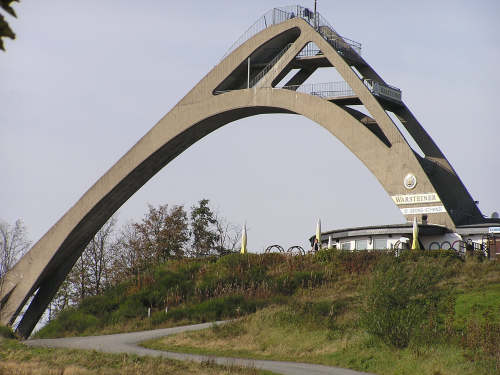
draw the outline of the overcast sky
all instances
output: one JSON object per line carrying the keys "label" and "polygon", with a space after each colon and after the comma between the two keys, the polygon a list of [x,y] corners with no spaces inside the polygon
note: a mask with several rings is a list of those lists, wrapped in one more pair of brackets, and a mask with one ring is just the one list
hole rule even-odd
{"label": "overcast sky", "polygon": [[[22,217],[34,242],[39,239],[80,197],[100,177],[219,61],[229,47],[251,24],[273,6],[290,5],[283,1],[153,1],[52,0],[39,2],[25,0],[15,6],[19,19],[7,17],[18,39],[6,42],[7,53],[0,53],[0,218],[11,223]],[[314,233],[317,218],[321,218],[324,230],[344,227],[405,222],[403,216],[367,168],[332,135],[311,120],[291,115],[265,115],[234,122],[202,139],[165,167],[118,211],[119,223],[142,218],[149,204],[182,204],[188,208],[204,197],[211,200],[212,206],[237,225],[247,222],[249,251],[259,251],[272,244],[306,246],[306,239]],[[500,82],[498,67],[500,59],[500,2],[493,0],[459,1],[319,1],[319,10],[341,34],[362,43],[362,54],[369,64],[389,83],[402,89],[403,99],[447,157],[485,215],[500,209],[499,124],[497,111]],[[324,73],[310,78],[309,83],[333,81]],[[313,8],[313,0],[302,3]]]}

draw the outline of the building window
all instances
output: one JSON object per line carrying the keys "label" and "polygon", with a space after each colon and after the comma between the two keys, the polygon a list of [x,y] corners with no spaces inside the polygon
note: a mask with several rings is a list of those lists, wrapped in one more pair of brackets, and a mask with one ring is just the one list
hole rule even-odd
{"label": "building window", "polygon": [[376,249],[381,250],[386,249],[388,248],[387,243],[387,239],[385,238],[375,238],[374,240],[374,244],[373,248]]}
{"label": "building window", "polygon": [[358,250],[366,250],[368,247],[368,240],[366,239],[355,240],[355,249]]}
{"label": "building window", "polygon": [[341,243],[341,249],[344,250],[351,250],[351,242],[345,242]]}

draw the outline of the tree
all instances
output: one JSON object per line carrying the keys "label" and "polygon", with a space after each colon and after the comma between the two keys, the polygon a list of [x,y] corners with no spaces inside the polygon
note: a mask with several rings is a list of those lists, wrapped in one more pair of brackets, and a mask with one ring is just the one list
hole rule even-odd
{"label": "tree", "polygon": [[193,237],[192,255],[197,256],[206,256],[210,254],[213,249],[214,251],[216,243],[219,239],[216,229],[216,220],[214,214],[208,205],[209,201],[208,199],[203,199],[198,202],[198,206],[193,206],[191,209],[191,225]]}
{"label": "tree", "polygon": [[154,263],[160,263],[172,258],[178,258],[183,256],[185,252],[185,246],[189,240],[189,232],[187,214],[182,206],[175,206],[169,210],[167,204],[155,208],[149,204],[149,211],[144,218],[141,223],[133,224],[139,236],[139,244],[146,254],[151,254]]}
{"label": "tree", "polygon": [[89,260],[82,254],[77,261],[68,275],[67,279],[69,282],[69,292],[71,304],[77,304],[82,302],[85,297],[91,295],[90,279],[89,274]]}
{"label": "tree", "polygon": [[106,285],[111,282],[112,252],[114,230],[116,222],[116,218],[112,217],[95,235],[86,247],[68,275],[65,281],[60,287],[49,308],[49,316],[54,312],[56,313],[68,306],[81,303],[85,297],[101,294]]}
{"label": "tree", "polygon": [[56,294],[48,306],[47,317],[49,321],[52,320],[54,316],[57,316],[57,313],[61,311],[70,305],[74,304],[72,297],[72,286],[68,277],[67,277],[61,285],[58,290]]}
{"label": "tree", "polygon": [[29,248],[31,244],[27,237],[27,231],[22,221],[18,219],[13,226],[3,221],[0,221],[0,292],[3,290],[4,276],[14,265]]}
{"label": "tree", "polygon": [[219,255],[225,254],[229,252],[234,252],[237,246],[241,239],[241,227],[229,222],[227,219],[217,212],[215,215],[215,232],[217,236],[217,240],[215,245],[215,249]]}
{"label": "tree", "polygon": [[[14,40],[16,36],[5,19],[4,15],[0,11],[0,49],[5,51],[4,43],[2,38],[6,37]],[[12,16],[17,17],[15,12],[11,5],[14,1],[19,2],[19,0],[0,0],[0,10],[6,12]]]}
{"label": "tree", "polygon": [[27,238],[27,232],[22,220],[18,219],[13,226],[3,221],[0,221],[0,278],[3,278],[3,275],[12,268],[19,258],[27,251],[31,244],[31,243]]}
{"label": "tree", "polygon": [[110,280],[111,264],[111,250],[112,242],[116,221],[116,217],[111,217],[105,225],[99,230],[91,241],[87,246],[83,254],[88,259],[89,280],[91,292],[93,295],[97,295],[101,294],[102,290]]}
{"label": "tree", "polygon": [[179,258],[185,255],[187,245],[190,239],[187,213],[182,206],[173,206],[170,210],[168,205],[161,205],[157,208],[149,205],[149,210],[141,222],[131,222],[124,226],[113,247],[113,261],[112,278],[117,281],[124,277],[134,275],[138,277],[141,272],[153,265],[164,262],[172,258]]}
{"label": "tree", "polygon": [[148,259],[152,258],[151,254],[147,254],[141,249],[138,231],[133,222],[129,222],[122,227],[121,231],[112,248],[113,254],[112,278],[114,283],[118,282],[131,275],[138,275],[141,270],[144,269]]}

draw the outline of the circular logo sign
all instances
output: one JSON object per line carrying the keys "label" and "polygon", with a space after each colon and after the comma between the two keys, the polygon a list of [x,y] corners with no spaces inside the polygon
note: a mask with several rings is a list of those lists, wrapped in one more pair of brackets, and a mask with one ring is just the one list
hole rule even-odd
{"label": "circular logo sign", "polygon": [[415,188],[416,184],[417,184],[417,180],[415,176],[415,175],[411,174],[407,174],[404,179],[404,185],[406,189],[410,190],[414,188]]}

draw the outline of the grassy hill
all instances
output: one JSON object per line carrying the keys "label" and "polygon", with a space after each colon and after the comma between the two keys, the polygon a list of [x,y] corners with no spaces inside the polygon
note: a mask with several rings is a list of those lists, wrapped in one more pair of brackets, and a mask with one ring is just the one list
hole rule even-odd
{"label": "grassy hill", "polygon": [[[476,258],[465,261],[448,252],[409,252],[400,256],[375,252],[347,252],[323,249],[315,255],[289,256],[281,254],[233,254],[219,258],[187,259],[171,261],[107,290],[103,295],[86,299],[80,306],[62,312],[36,335],[40,337],[56,337],[129,331],[232,318],[240,318],[226,326],[177,335],[146,344],[151,347],[190,352],[302,361],[341,366],[384,374],[494,374],[500,372],[500,262],[491,262]],[[148,307],[152,313],[148,319]]]}

